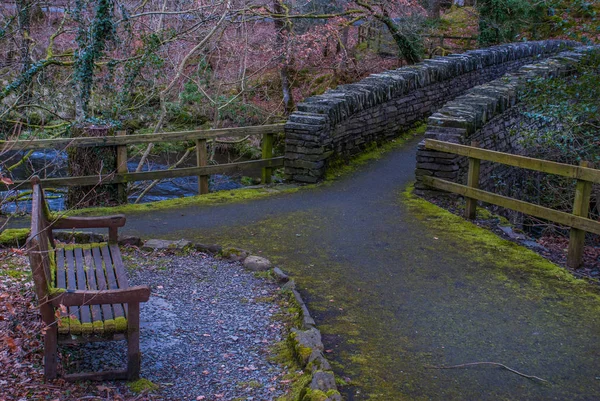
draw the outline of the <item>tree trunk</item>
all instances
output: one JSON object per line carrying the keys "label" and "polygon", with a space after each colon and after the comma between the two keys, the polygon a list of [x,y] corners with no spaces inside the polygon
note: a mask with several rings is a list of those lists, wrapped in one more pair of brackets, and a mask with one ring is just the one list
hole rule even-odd
{"label": "tree trunk", "polygon": [[[73,148],[67,149],[69,176],[98,176],[112,173],[116,171],[116,147]],[[82,186],[69,187],[67,194],[66,205],[68,209],[74,209],[95,206],[110,206],[127,203],[126,193],[119,196],[118,184]],[[109,126],[95,126],[82,124],[72,127],[71,132],[71,137],[101,137],[114,135],[114,129]]]}
{"label": "tree trunk", "polygon": [[413,64],[418,63],[421,59],[417,48],[411,40],[406,36],[402,33],[396,24],[389,16],[385,15],[379,15],[375,17],[380,20],[384,24],[385,24],[393,38],[398,48],[400,57],[404,57],[408,64]]}
{"label": "tree trunk", "polygon": [[[30,0],[17,0],[16,4],[18,15],[18,23],[20,34],[19,50],[20,52],[20,70],[21,76],[25,76],[31,67],[30,46],[30,38],[29,34],[30,28],[30,14],[32,5]],[[28,84],[23,91],[23,96],[21,100],[23,103],[27,103],[30,93]]]}
{"label": "tree trunk", "polygon": [[428,17],[431,19],[438,20],[440,17],[440,0],[430,0],[429,3],[428,13]]}
{"label": "tree trunk", "polygon": [[[282,18],[274,18],[274,24],[276,32],[275,52],[280,54],[277,58],[281,65],[280,72],[284,108],[286,116],[290,114],[294,111],[295,107],[289,74],[290,76],[290,69],[287,48],[287,37],[286,32],[289,33],[290,29],[289,21],[286,21]],[[280,0],[273,0],[273,8],[275,13],[281,15],[286,12]]]}

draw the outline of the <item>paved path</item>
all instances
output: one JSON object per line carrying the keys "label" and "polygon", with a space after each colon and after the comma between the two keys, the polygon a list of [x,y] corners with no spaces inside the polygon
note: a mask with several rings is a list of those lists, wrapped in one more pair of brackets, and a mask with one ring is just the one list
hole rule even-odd
{"label": "paved path", "polygon": [[[410,212],[400,200],[400,194],[413,178],[416,139],[355,173],[328,186],[240,204],[190,208],[128,216],[126,232],[144,237],[189,238],[200,242],[229,244],[262,252],[296,278],[308,299],[338,373],[352,378],[356,385],[346,391],[348,399],[415,400],[600,400],[600,325],[598,300],[581,294],[565,295],[559,284],[547,284],[527,274],[507,275],[493,262],[459,240],[435,232]],[[501,369],[482,366],[465,369],[440,370],[426,369],[427,365],[451,365],[479,361],[500,362],[526,373],[548,379],[550,385],[530,380]]]}

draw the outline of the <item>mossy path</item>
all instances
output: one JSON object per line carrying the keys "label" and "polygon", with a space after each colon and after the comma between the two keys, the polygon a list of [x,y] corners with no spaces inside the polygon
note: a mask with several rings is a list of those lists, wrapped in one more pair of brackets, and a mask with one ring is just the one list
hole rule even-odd
{"label": "mossy path", "polygon": [[[575,280],[528,251],[490,236],[473,226],[403,193],[413,178],[416,138],[377,161],[364,166],[352,175],[325,186],[247,202],[128,214],[127,234],[172,239],[186,238],[205,243],[219,243],[261,252],[295,277],[324,335],[324,341],[338,374],[352,378],[354,385],[346,390],[347,399],[402,400],[593,400],[600,395],[600,298],[594,288]],[[482,361],[503,363],[521,372],[548,380],[549,384],[527,379],[499,368],[480,366],[463,369],[440,370],[427,368],[436,365],[451,365]]]}

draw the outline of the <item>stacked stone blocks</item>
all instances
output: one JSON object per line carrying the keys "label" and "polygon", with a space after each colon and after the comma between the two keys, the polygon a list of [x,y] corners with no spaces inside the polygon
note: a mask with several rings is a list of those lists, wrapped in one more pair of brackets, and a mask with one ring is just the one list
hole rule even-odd
{"label": "stacked stone blocks", "polygon": [[[445,104],[440,110],[429,117],[425,138],[468,145],[476,141],[481,148],[515,154],[527,155],[527,150],[524,146],[521,127],[540,123],[533,120],[523,113],[519,104],[519,97],[525,89],[528,80],[542,77],[565,76],[573,72],[575,67],[592,47],[580,47],[572,51],[567,51],[540,62],[522,67],[516,72],[469,90],[463,95]],[[446,193],[429,188],[422,182],[422,176],[431,176],[465,184],[468,170],[468,159],[451,154],[427,149],[423,140],[418,147],[417,155],[415,193],[422,195],[438,195]],[[507,186],[517,177],[515,168],[482,161],[480,173],[480,188],[493,191],[501,181]]]}
{"label": "stacked stone blocks", "polygon": [[[418,122],[423,120],[445,103],[477,85],[491,81],[534,61],[546,58],[578,43],[570,41],[549,40],[548,41],[517,43],[470,51],[463,54],[434,58],[415,65],[372,75],[356,83],[340,86],[321,95],[308,98],[298,106],[298,111],[292,114],[286,124],[285,170],[287,178],[302,182],[315,182],[323,177],[329,161],[333,159],[346,159],[361,151],[371,142],[378,142],[397,136]],[[495,107],[491,98],[489,108]]]}

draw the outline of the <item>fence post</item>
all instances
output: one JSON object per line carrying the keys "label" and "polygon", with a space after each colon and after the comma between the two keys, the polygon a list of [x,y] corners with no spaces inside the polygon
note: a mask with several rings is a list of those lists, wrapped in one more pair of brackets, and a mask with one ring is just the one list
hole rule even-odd
{"label": "fence post", "polygon": [[[581,266],[583,259],[583,254],[585,242],[585,236],[586,232],[582,230],[571,228],[567,260],[567,267],[575,269]],[[577,180],[573,212],[574,215],[587,218],[588,217],[590,201],[592,186],[591,182],[581,180]],[[579,167],[591,167],[591,163],[582,160]]]}
{"label": "fence post", "polygon": [[[467,185],[472,188],[479,189],[480,167],[480,160],[473,158],[469,158],[469,166],[467,180]],[[476,217],[477,200],[472,198],[466,197],[465,218],[473,221]],[[474,141],[471,144],[472,147],[477,147],[479,146],[478,142]]]}
{"label": "fence post", "polygon": [[[116,150],[117,164],[117,173],[120,174],[124,173],[128,173],[128,169],[127,162],[128,158],[127,151],[127,145],[119,145]],[[121,183],[117,186],[119,203],[127,203],[127,183]],[[118,131],[116,134],[117,137],[126,136],[126,131]]]}
{"label": "fence post", "polygon": [[[263,160],[267,159],[271,159],[273,156],[273,134],[263,134],[262,147],[262,158]],[[261,182],[264,184],[270,184],[272,180],[272,167],[263,167],[262,172],[262,178]]]}
{"label": "fence post", "polygon": [[[196,139],[196,146],[197,166],[200,167],[207,166],[208,159],[207,154],[207,147],[206,149],[207,139]],[[198,192],[200,195],[209,193],[209,184],[208,186],[209,176],[207,175],[199,175],[198,178]]]}

